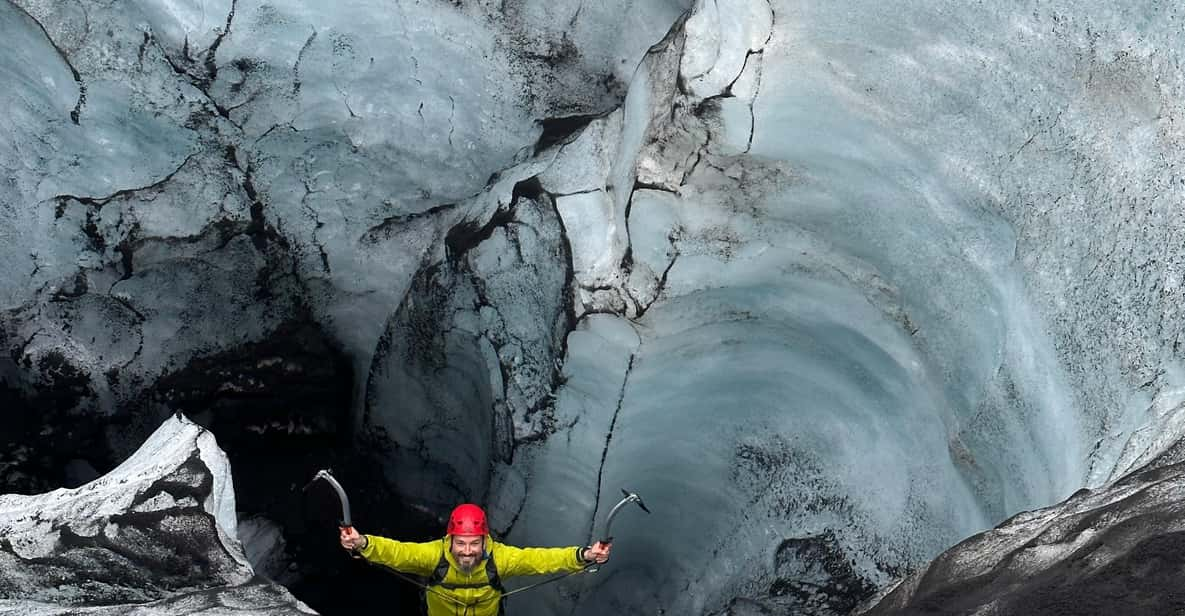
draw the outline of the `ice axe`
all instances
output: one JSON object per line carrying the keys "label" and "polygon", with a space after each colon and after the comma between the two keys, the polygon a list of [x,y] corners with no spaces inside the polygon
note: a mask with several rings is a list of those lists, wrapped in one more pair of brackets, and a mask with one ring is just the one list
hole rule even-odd
{"label": "ice axe", "polygon": [[316,480],[323,480],[330,484],[337,494],[342,508],[342,517],[339,526],[344,529],[353,528],[348,497],[339,482],[332,476],[328,470],[320,470],[315,475],[311,481],[305,487],[306,491]]}
{"label": "ice axe", "polygon": [[[339,499],[342,511],[342,516],[338,526],[344,530],[353,528],[348,496],[338,481],[332,476],[328,470],[320,470],[315,475],[311,481],[304,488],[306,491],[316,480],[324,480],[335,490]],[[355,558],[359,557],[355,553]]]}
{"label": "ice axe", "polygon": [[[621,509],[630,503],[635,503],[647,514],[651,513],[639,495],[628,491],[623,488],[621,491],[625,497],[613,507],[607,517],[604,530],[602,534],[603,539],[598,543],[609,544],[612,540],[611,527],[614,519]],[[587,569],[590,572],[595,572],[600,568],[595,565]]]}

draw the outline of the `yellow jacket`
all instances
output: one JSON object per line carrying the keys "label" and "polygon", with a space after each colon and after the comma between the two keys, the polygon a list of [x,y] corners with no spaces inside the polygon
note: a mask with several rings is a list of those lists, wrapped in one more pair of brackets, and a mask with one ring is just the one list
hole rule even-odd
{"label": "yellow jacket", "polygon": [[535,548],[520,548],[493,541],[489,535],[485,537],[486,555],[469,574],[462,574],[450,550],[451,537],[425,542],[403,542],[367,534],[368,546],[358,553],[367,560],[409,574],[430,577],[438,567],[443,556],[448,564],[447,572],[441,585],[432,585],[425,595],[429,616],[494,616],[498,614],[502,593],[489,584],[486,563],[492,554],[498,576],[503,579],[514,576],[547,574],[576,571],[586,566],[580,557],[581,547]]}

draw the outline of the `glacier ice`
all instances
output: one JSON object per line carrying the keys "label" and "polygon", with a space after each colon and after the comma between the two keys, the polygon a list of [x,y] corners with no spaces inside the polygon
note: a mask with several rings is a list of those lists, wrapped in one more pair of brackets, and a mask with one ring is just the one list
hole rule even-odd
{"label": "glacier ice", "polygon": [[[413,507],[436,512],[461,497],[489,501],[495,528],[520,543],[564,543],[592,536],[622,486],[641,493],[656,515],[621,520],[614,566],[515,601],[539,613],[586,613],[602,608],[730,613],[780,608],[834,614],[956,541],[1012,514],[1121,477],[1176,446],[1181,428],[1181,175],[1183,84],[1172,6],[1110,6],[1057,2],[1010,6],[814,4],[785,0],[336,3],[332,9],[291,1],[72,3],[23,0],[0,6],[0,31],[13,50],[0,59],[6,117],[0,121],[0,255],[9,266],[0,283],[0,401],[30,401],[54,425],[83,415],[112,423],[92,436],[111,441],[68,458],[131,453],[140,431],[179,403],[160,392],[194,364],[316,322],[353,366],[352,397],[324,416],[348,419],[362,446],[389,454],[379,472]],[[0,450],[0,468],[32,469],[36,442]],[[32,411],[18,421],[21,436],[45,429]]]}

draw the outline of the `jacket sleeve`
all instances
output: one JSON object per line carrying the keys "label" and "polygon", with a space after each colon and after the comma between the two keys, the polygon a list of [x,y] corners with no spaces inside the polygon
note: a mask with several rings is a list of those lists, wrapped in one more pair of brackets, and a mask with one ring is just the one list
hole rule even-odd
{"label": "jacket sleeve", "polygon": [[430,575],[437,565],[442,553],[442,548],[439,539],[421,543],[397,541],[379,536],[367,535],[368,545],[359,552],[362,557],[371,562],[416,575]]}
{"label": "jacket sleeve", "polygon": [[503,576],[536,575],[576,571],[584,567],[585,563],[580,558],[581,547],[531,548],[520,548],[499,543],[495,558],[499,573]]}

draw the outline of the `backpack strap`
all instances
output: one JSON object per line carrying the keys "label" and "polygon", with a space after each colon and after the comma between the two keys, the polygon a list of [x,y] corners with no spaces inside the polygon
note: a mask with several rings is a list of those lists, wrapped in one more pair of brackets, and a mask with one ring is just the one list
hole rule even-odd
{"label": "backpack strap", "polygon": [[[486,569],[487,577],[490,586],[494,588],[498,593],[504,597],[506,591],[501,581],[492,552],[487,554]],[[506,601],[503,597],[498,602],[499,607],[498,612],[498,616],[505,616],[505,605]]]}
{"label": "backpack strap", "polygon": [[442,585],[450,566],[443,550],[433,573],[429,577],[427,584],[430,586]]}
{"label": "backpack strap", "polygon": [[492,552],[487,554],[486,563],[486,568],[487,578],[490,586],[500,593],[505,594],[505,588],[502,583],[493,556]]}

